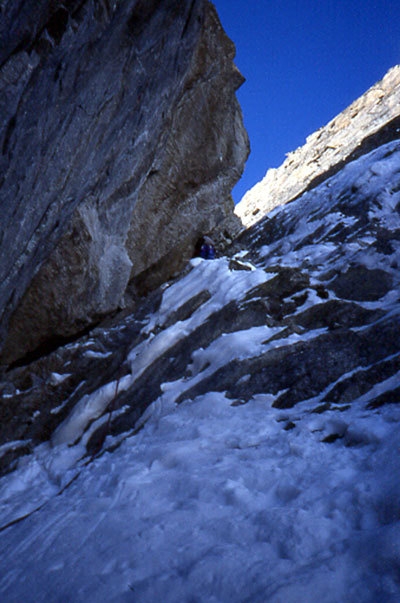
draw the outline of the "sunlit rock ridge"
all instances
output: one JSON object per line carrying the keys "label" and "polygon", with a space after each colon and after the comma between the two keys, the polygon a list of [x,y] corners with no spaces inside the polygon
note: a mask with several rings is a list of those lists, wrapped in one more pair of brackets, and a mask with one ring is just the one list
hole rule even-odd
{"label": "sunlit rock ridge", "polygon": [[305,145],[288,154],[283,164],[278,169],[269,169],[263,179],[248,191],[237,205],[235,211],[246,227],[255,223],[273,208],[293,200],[305,191],[314,187],[342,168],[346,163],[373,149],[378,145],[400,137],[400,66],[398,65],[388,71],[385,77],[326,125],[308,137]]}
{"label": "sunlit rock ridge", "polygon": [[217,226],[221,229],[235,223],[231,190],[241,173],[248,153],[248,142],[235,92],[244,80],[233,63],[235,48],[223,31],[212,3],[205,0],[50,1],[6,0],[0,6],[0,177],[0,364],[5,365],[41,348],[53,346],[98,322],[101,317],[124,307],[131,307],[135,298],[178,272],[190,257],[197,237]]}

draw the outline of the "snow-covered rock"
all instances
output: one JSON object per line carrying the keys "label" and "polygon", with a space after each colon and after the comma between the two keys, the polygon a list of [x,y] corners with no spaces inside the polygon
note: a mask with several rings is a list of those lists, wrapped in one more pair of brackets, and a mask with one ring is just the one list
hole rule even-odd
{"label": "snow-covered rock", "polygon": [[[170,406],[212,391],[224,393],[239,405],[259,394],[272,395],[275,408],[288,408],[306,400],[315,400],[315,408],[339,407],[369,394],[368,405],[374,408],[392,398],[381,383],[396,391],[399,361],[400,171],[399,143],[394,141],[349,164],[343,171],[289,205],[277,209],[237,240],[229,256],[212,261],[191,260],[184,275],[151,294],[134,313],[102,325],[85,338],[60,349],[48,357],[12,371],[1,387],[4,393],[2,442],[26,440],[26,445],[5,449],[3,464],[5,469],[12,459],[43,441],[77,443],[82,437],[90,454],[98,451],[106,437],[130,433],[146,409],[165,403]],[[112,407],[111,418],[103,420]]]}

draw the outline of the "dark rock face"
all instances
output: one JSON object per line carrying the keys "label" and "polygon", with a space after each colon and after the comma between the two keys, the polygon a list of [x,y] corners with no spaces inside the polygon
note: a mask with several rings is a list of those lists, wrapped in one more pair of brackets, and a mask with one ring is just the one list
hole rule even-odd
{"label": "dark rock face", "polygon": [[331,283],[332,290],[340,297],[347,299],[362,301],[377,301],[392,289],[392,278],[386,273],[378,269],[369,269],[363,266],[350,266],[345,273],[337,275]]}
{"label": "dark rock face", "polygon": [[204,0],[100,2],[5,1],[1,9],[0,104],[2,119],[0,169],[0,204],[2,215],[0,230],[0,330],[1,362],[6,365],[47,343],[76,335],[108,313],[131,306],[137,295],[156,286],[180,270],[190,256],[197,236],[234,219],[230,191],[241,173],[249,149],[235,92],[243,79],[233,64],[234,46],[224,33],[212,4]]}

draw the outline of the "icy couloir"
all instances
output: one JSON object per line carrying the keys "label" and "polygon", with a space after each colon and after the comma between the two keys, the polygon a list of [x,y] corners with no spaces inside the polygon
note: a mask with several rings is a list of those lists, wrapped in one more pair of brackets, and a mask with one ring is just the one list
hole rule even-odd
{"label": "icy couloir", "polygon": [[2,457],[4,469],[17,455],[31,452],[38,443],[50,439],[53,445],[81,442],[91,455],[100,450],[105,437],[129,433],[151,403],[177,404],[210,391],[222,391],[238,405],[260,393],[273,395],[273,407],[287,408],[305,400],[316,399],[316,408],[342,407],[363,395],[372,408],[396,398],[399,364],[399,295],[400,229],[399,206],[400,160],[399,143],[391,143],[348,165],[343,171],[293,203],[277,209],[240,238],[230,256],[211,262],[192,259],[182,277],[150,295],[136,313],[103,325],[87,337],[33,364],[11,371],[3,385]]}
{"label": "icy couloir", "polygon": [[318,188],[274,212],[242,236],[229,255],[213,261],[191,260],[183,276],[151,295],[135,314],[104,325],[85,338],[27,367],[13,370],[3,387],[4,408],[24,408],[26,419],[18,424],[18,441],[12,441],[3,420],[3,459],[25,451],[16,469],[1,479],[0,590],[3,600],[146,601],[299,602],[319,603],[397,601],[400,594],[398,577],[400,524],[398,511],[400,364],[399,334],[400,318],[400,144],[390,143],[352,163]]}

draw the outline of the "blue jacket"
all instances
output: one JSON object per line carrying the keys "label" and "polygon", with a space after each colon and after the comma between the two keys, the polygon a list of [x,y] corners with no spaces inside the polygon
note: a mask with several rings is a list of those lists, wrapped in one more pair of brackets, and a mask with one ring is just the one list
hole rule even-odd
{"label": "blue jacket", "polygon": [[205,259],[215,259],[215,250],[214,246],[206,243],[204,243],[201,248],[200,253],[200,257],[204,258]]}

